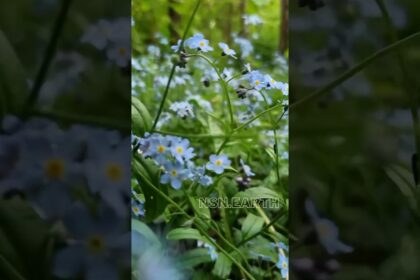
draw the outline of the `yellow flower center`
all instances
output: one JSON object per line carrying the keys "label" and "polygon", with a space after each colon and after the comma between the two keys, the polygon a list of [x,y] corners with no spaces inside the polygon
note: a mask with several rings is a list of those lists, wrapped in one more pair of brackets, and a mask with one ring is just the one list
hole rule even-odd
{"label": "yellow flower center", "polygon": [[171,173],[172,176],[176,177],[178,174],[176,170],[172,170]]}
{"label": "yellow flower center", "polygon": [[218,159],[220,160],[216,160],[215,163],[217,166],[221,166],[223,162],[221,161],[223,160]]}
{"label": "yellow flower center", "polygon": [[260,83],[260,81],[258,80],[257,81],[256,79],[255,84],[257,87]]}
{"label": "yellow flower center", "polygon": [[205,46],[205,42],[204,41],[200,41],[199,43],[200,47],[204,47]]}
{"label": "yellow flower center", "polygon": [[160,153],[161,153],[165,152],[166,148],[164,146],[160,145],[157,147],[157,151]]}
{"label": "yellow flower center", "polygon": [[286,262],[282,262],[282,268],[287,269],[288,266]]}
{"label": "yellow flower center", "polygon": [[102,253],[105,249],[105,241],[102,236],[96,235],[92,235],[87,241],[87,247],[90,253],[91,252],[93,254],[98,254]]}
{"label": "yellow flower center", "polygon": [[125,48],[121,47],[118,49],[118,53],[122,56],[124,56],[126,54],[127,50]]}
{"label": "yellow flower center", "polygon": [[137,207],[133,207],[133,212],[136,214],[140,213],[139,212],[139,208]]}
{"label": "yellow flower center", "polygon": [[274,84],[275,82],[275,80],[273,79],[271,79],[271,83]]}
{"label": "yellow flower center", "polygon": [[64,174],[65,168],[64,160],[56,158],[54,158],[46,161],[45,166],[45,171],[47,176],[52,179],[59,179],[63,178]]}
{"label": "yellow flower center", "polygon": [[183,147],[177,147],[176,150],[177,153],[182,154],[184,150]]}
{"label": "yellow flower center", "polygon": [[123,170],[121,166],[115,163],[108,163],[108,164],[106,167],[106,175],[108,178],[110,180],[114,182],[121,181],[123,177]]}

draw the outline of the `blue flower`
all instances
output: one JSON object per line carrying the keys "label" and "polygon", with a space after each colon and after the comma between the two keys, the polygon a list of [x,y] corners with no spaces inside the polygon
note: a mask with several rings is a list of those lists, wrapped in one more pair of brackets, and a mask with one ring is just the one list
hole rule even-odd
{"label": "blue flower", "polygon": [[175,189],[180,189],[182,185],[182,181],[186,178],[186,171],[180,163],[168,163],[165,167],[165,172],[162,176],[160,182],[164,184],[170,183],[171,186]]}
{"label": "blue flower", "polygon": [[204,52],[212,51],[213,49],[212,47],[208,45],[209,41],[205,39],[203,35],[201,34],[197,34],[192,37],[188,39],[185,41],[185,45],[192,49],[197,49]]}
{"label": "blue flower", "polygon": [[246,165],[242,159],[240,159],[240,162],[244,172],[246,175],[246,176],[250,177],[255,176],[255,173],[253,173],[250,167],[251,166]]}
{"label": "blue flower", "polygon": [[118,272],[117,263],[129,263],[129,258],[121,258],[123,252],[129,252],[130,248],[130,235],[126,230],[124,222],[116,216],[114,211],[99,204],[97,215],[93,216],[89,212],[80,202],[77,202],[69,211],[64,219],[64,224],[71,239],[67,246],[59,250],[54,257],[53,266],[53,271],[55,275],[61,278],[66,278],[75,279],[83,274],[85,279],[101,279],[118,280]]}
{"label": "blue flower", "polygon": [[333,221],[325,218],[321,218],[318,213],[313,202],[309,198],[305,202],[305,208],[313,224],[319,240],[329,254],[333,254],[341,252],[345,253],[349,253],[353,251],[353,248],[339,240],[339,232],[338,228]]}
{"label": "blue flower", "polygon": [[207,243],[200,240],[197,243],[197,244],[200,248],[202,246],[208,250],[208,254],[210,255],[212,261],[214,261],[218,258],[218,254],[215,247]]}
{"label": "blue flower", "polygon": [[225,169],[230,167],[231,163],[231,162],[226,155],[211,155],[210,157],[210,161],[206,166],[207,169],[213,171],[217,174],[222,174]]}
{"label": "blue flower", "polygon": [[191,147],[189,147],[189,142],[187,139],[175,138],[171,145],[171,152],[173,156],[178,162],[183,163],[184,163],[184,160],[188,161],[192,159],[195,155],[193,152],[195,150]]}
{"label": "blue flower", "polygon": [[174,52],[178,52],[181,45],[182,40],[180,39],[179,39],[176,45],[171,46],[171,48]]}
{"label": "blue flower", "polygon": [[213,183],[213,179],[210,176],[206,175],[205,174],[205,168],[204,166],[200,166],[195,168],[193,167],[190,168],[190,173],[189,178],[192,180],[197,181],[200,185],[205,186],[209,186]]}
{"label": "blue flower", "polygon": [[258,71],[254,71],[256,70],[252,71],[248,74],[248,80],[250,84],[254,89],[259,90],[260,90],[266,87],[265,81],[265,77]]}
{"label": "blue flower", "polygon": [[283,278],[288,278],[289,267],[288,263],[288,259],[284,254],[280,254],[279,259],[280,260],[276,263],[277,269],[278,267],[281,271],[281,274]]}
{"label": "blue flower", "polygon": [[225,43],[221,42],[218,44],[221,49],[223,50],[223,55],[227,55],[232,57],[235,58],[236,52],[232,49],[230,49],[228,45]]}
{"label": "blue flower", "polygon": [[134,200],[132,200],[132,210],[133,214],[137,217],[142,216],[144,216],[145,212],[144,211],[144,206],[143,204],[138,202]]}
{"label": "blue flower", "polygon": [[183,101],[181,102],[175,102],[170,106],[170,110],[174,111],[178,116],[184,119],[187,117],[194,117],[193,107],[189,102]]}

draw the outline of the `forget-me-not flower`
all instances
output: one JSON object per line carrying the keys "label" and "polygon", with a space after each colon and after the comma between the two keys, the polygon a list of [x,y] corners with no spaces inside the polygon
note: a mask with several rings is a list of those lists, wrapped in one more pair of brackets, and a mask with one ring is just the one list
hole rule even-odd
{"label": "forget-me-not flower", "polygon": [[277,261],[276,266],[281,270],[281,274],[283,278],[288,278],[289,266],[288,262],[288,258],[283,254],[280,254],[278,262]]}
{"label": "forget-me-not flower", "polygon": [[197,49],[204,52],[212,51],[214,49],[210,46],[209,45],[209,41],[205,39],[203,35],[201,34],[197,34],[190,38],[185,41],[185,45],[192,49]]}
{"label": "forget-me-not flower", "polygon": [[165,167],[165,172],[161,177],[160,182],[164,184],[170,183],[171,186],[175,189],[180,189],[182,185],[182,181],[186,178],[186,171],[183,167],[183,165],[177,162],[178,163],[168,163]]}
{"label": "forget-me-not flower", "polygon": [[222,55],[225,55],[230,56],[234,58],[237,58],[235,57],[236,53],[233,49],[229,48],[229,46],[225,43],[221,42],[218,44],[220,48],[221,48],[223,52]]}
{"label": "forget-me-not flower", "polygon": [[187,139],[175,138],[177,140],[173,141],[172,140],[171,148],[171,152],[173,156],[178,162],[183,163],[184,163],[184,160],[188,161],[192,159],[195,155],[193,151],[195,150],[191,147],[189,147],[189,140]]}
{"label": "forget-me-not flower", "polygon": [[242,159],[240,159],[240,163],[246,176],[250,177],[255,176],[255,173],[253,173],[250,166],[246,165]]}
{"label": "forget-me-not flower", "polygon": [[210,161],[206,166],[207,169],[213,171],[217,174],[222,174],[227,167],[228,169],[231,165],[231,161],[230,161],[227,156],[222,154],[223,155],[211,155],[210,157]]}
{"label": "forget-me-not flower", "polygon": [[266,87],[265,81],[265,77],[259,71],[253,70],[255,71],[251,71],[248,75],[248,80],[250,84],[254,89],[259,90],[260,90]]}

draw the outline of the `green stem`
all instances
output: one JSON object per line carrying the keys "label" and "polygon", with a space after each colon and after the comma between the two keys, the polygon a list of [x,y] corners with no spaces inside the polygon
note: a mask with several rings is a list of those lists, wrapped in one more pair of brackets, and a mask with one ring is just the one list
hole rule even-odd
{"label": "green stem", "polygon": [[63,28],[65,23],[72,0],[63,0],[63,5],[62,3],[61,9],[56,19],[53,31],[52,31],[48,45],[45,52],[43,61],[38,72],[31,92],[26,103],[25,108],[25,112],[29,114],[29,112],[36,102],[39,96],[40,91],[47,75],[49,69],[53,58],[55,54],[60,36],[63,32]]}
{"label": "green stem", "polygon": [[7,277],[7,279],[14,280],[25,280],[25,278],[21,275],[19,273],[16,268],[1,255],[0,256],[0,266],[2,273],[3,271],[2,275]]}
{"label": "green stem", "polygon": [[282,106],[282,104],[278,104],[276,105],[271,107],[261,112],[246,122],[234,129],[231,133],[227,135],[224,141],[219,148],[216,154],[220,154],[232,136],[245,127],[257,119],[266,114]]}
{"label": "green stem", "polygon": [[[175,73],[176,68],[178,63],[174,63],[171,70],[167,84],[165,88],[164,94],[159,107],[158,112],[156,116],[152,127],[152,131],[154,131],[158,122],[164,106],[168,95],[171,82]],[[182,51],[185,40],[191,26],[194,18],[196,14],[201,3],[201,0],[197,0],[195,7],[191,16],[188,22],[182,38],[180,46],[177,52],[179,56],[181,52]]]}
{"label": "green stem", "polygon": [[51,119],[58,120],[66,124],[70,124],[74,123],[92,125],[107,128],[117,129],[121,131],[130,131],[130,125],[122,122],[118,122],[113,120],[109,120],[88,115],[82,115],[78,114],[78,115],[71,114],[64,112],[60,112],[41,110],[34,110],[30,112],[33,115]]}
{"label": "green stem", "polygon": [[[272,129],[274,136],[275,148],[274,146],[275,157],[276,173],[278,184],[279,185],[280,185],[280,181],[281,175],[280,177],[279,151],[279,147],[278,143],[277,132],[276,123],[273,117],[271,112],[269,112],[269,117],[272,125]],[[269,107],[269,104],[267,99],[265,95],[261,92],[260,93],[267,107]]]}
{"label": "green stem", "polygon": [[199,57],[205,60],[215,71],[219,79],[222,86],[225,98],[228,104],[229,115],[230,119],[231,128],[233,129],[234,125],[235,125],[234,120],[233,108],[231,102],[230,96],[229,95],[227,83],[223,78],[221,74],[216,66],[209,58],[202,54],[190,54],[186,56],[189,57]]}
{"label": "green stem", "polygon": [[[238,268],[244,272],[249,278],[255,280],[255,278],[244,268],[240,262],[239,262],[218,244],[212,240],[212,239],[205,230],[201,227],[199,223],[194,223],[197,228],[200,232],[202,234],[218,249],[225,255],[234,263],[238,266]],[[144,176],[140,175],[142,180],[157,192],[161,197],[171,204],[181,213],[188,219],[194,219],[188,213],[167,195],[158,188]],[[234,245],[224,238],[222,234],[216,230],[213,227],[200,217],[195,217],[198,219],[209,228],[212,228],[217,233],[218,237],[222,240],[234,250],[243,258],[246,264],[246,259],[243,255]]]}
{"label": "green stem", "polygon": [[327,94],[332,90],[361,71],[367,66],[378,59],[382,57],[408,43],[420,36],[420,32],[417,32],[400,40],[376,52],[362,61],[362,62],[350,69],[341,75],[335,80],[316,91],[295,102],[290,105],[290,109],[294,109],[314,100],[318,99],[318,98]]}

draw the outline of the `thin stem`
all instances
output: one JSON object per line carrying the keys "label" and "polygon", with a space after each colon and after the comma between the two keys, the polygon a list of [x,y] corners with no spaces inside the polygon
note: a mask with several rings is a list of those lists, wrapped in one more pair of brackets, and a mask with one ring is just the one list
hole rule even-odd
{"label": "thin stem", "polygon": [[[274,136],[275,147],[274,148],[275,155],[276,173],[278,184],[279,185],[280,185],[280,181],[281,175],[280,177],[279,158],[279,147],[278,143],[277,132],[276,123],[271,113],[272,112],[268,112],[269,116],[272,125],[272,129]],[[263,93],[261,91],[260,93],[267,107],[269,107],[269,104],[267,99]]]}
{"label": "thin stem", "polygon": [[290,109],[296,108],[311,101],[315,100],[320,97],[327,94],[332,90],[344,82],[349,79],[369,65],[373,62],[382,57],[408,43],[420,36],[420,32],[417,32],[400,40],[388,46],[381,49],[365,59],[360,63],[347,71],[340,76],[335,80],[326,85],[318,90],[291,104]]}
{"label": "thin stem", "polygon": [[236,128],[229,134],[226,137],[224,141],[223,141],[216,154],[220,154],[232,136],[245,127],[251,123],[265,114],[266,114],[282,106],[281,104],[278,104],[267,109],[262,112],[261,112],[243,124]]}
{"label": "thin stem", "polygon": [[[216,247],[234,263],[238,266],[238,268],[244,272],[249,278],[255,280],[255,278],[243,267],[241,263],[234,258],[216,242],[212,240],[212,239],[202,227],[198,223],[194,223],[197,228],[200,232],[202,234]],[[142,180],[148,185],[164,199],[169,203],[173,205],[179,212],[189,219],[194,219],[188,213],[173,200],[169,196],[164,193],[151,182],[143,175],[139,174]],[[202,223],[206,224],[206,226],[213,229],[222,240],[234,250],[243,258],[246,264],[246,259],[243,255],[234,245],[224,238],[222,234],[216,230],[213,227],[200,217],[196,217]]]}
{"label": "thin stem", "polygon": [[31,111],[32,116],[33,115],[51,119],[58,120],[66,124],[71,124],[75,123],[93,125],[101,127],[115,129],[123,131],[130,131],[130,125],[122,122],[118,122],[114,120],[110,120],[99,118],[95,116],[83,115],[78,114],[78,115],[71,114],[63,112],[59,112],[42,110],[35,110]]}
{"label": "thin stem", "polygon": [[186,56],[189,57],[199,57],[203,59],[210,64],[215,71],[219,79],[222,86],[226,101],[227,101],[228,105],[229,114],[231,127],[233,130],[234,124],[235,126],[234,120],[233,109],[230,98],[228,90],[227,82],[224,80],[221,74],[216,66],[209,58],[202,54],[190,54]]}
{"label": "thin stem", "polygon": [[[271,222],[269,218],[265,213],[263,209],[256,203],[254,203],[255,206],[257,211],[265,221],[266,225],[270,225],[268,228],[269,231],[273,233],[273,235],[277,235],[278,234]],[[282,248],[278,247],[279,253],[283,255],[283,256],[287,256]],[[290,279],[289,278],[287,274],[286,280]],[[277,242],[277,240],[273,239],[273,241]]]}
{"label": "thin stem", "polygon": [[284,214],[280,213],[273,219],[272,219],[270,223],[265,225],[261,230],[247,238],[243,240],[237,244],[237,247],[239,247],[243,245],[249,241],[253,239],[261,234],[266,230],[277,222],[283,215]]}
{"label": "thin stem", "polygon": [[58,42],[64,26],[72,0],[63,0],[62,6],[60,11],[56,19],[53,31],[52,31],[48,45],[46,49],[42,63],[38,72],[32,89],[25,106],[25,111],[27,114],[37,101],[41,89],[46,77],[57,48]]}
{"label": "thin stem", "polygon": [[239,126],[240,127],[235,128],[233,132],[236,132],[240,130],[248,125],[257,119],[266,114],[284,105],[280,104],[277,104],[267,109],[262,112],[261,112],[246,122]]}
{"label": "thin stem", "polygon": [[[159,107],[158,112],[156,116],[152,127],[152,131],[154,131],[157,125],[168,95],[171,82],[175,73],[176,68],[178,63],[174,63],[171,70],[167,84],[165,88],[164,94]],[[181,41],[180,46],[177,52],[179,56],[181,52],[182,51],[185,40],[188,33],[192,24],[194,18],[196,14],[201,3],[201,0],[197,0],[195,7],[191,16],[189,20]]]}

